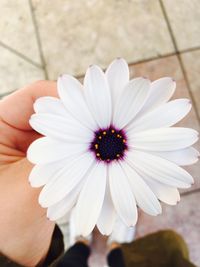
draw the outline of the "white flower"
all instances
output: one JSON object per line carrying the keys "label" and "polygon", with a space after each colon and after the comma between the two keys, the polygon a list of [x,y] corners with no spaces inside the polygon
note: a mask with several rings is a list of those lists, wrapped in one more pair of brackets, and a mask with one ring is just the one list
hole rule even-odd
{"label": "white flower", "polygon": [[175,83],[171,78],[165,77],[151,83],[148,79],[139,77],[129,81],[129,72],[127,63],[122,59],[116,59],[108,68],[105,74],[97,65],[90,66],[86,73],[83,86],[74,78],[68,75],[64,75],[58,79],[57,87],[60,99],[52,97],[43,97],[38,99],[34,105],[35,114],[31,115],[30,124],[35,130],[45,136],[33,142],[28,150],[27,157],[35,165],[29,177],[30,182],[33,187],[44,186],[39,197],[39,202],[42,207],[48,208],[47,215],[51,220],[56,220],[69,212],[74,208],[74,218],[79,234],[88,235],[93,229],[96,224],[102,234],[110,234],[117,216],[119,216],[127,226],[134,226],[137,221],[137,206],[150,215],[157,215],[161,213],[161,206],[159,200],[173,206],[181,199],[177,188],[188,188],[193,182],[191,175],[179,166],[189,165],[195,163],[198,157],[198,152],[190,146],[198,140],[198,133],[193,129],[177,127],[171,127],[187,115],[191,108],[191,102],[187,99],[179,99],[168,102],[175,90]]}

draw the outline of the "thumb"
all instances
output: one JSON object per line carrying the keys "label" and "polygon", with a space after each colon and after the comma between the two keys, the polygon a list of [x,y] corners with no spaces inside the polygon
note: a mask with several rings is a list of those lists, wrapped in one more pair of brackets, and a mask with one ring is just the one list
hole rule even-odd
{"label": "thumb", "polygon": [[29,118],[34,112],[33,108],[33,104],[37,98],[44,96],[51,96],[58,97],[56,86],[56,82],[52,81],[38,81],[21,89],[7,96],[0,101],[0,118],[6,123],[11,126],[20,130],[33,130],[29,124]]}

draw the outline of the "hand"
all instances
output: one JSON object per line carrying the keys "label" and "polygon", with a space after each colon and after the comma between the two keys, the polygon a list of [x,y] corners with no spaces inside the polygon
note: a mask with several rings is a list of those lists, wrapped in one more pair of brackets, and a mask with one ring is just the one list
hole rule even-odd
{"label": "hand", "polygon": [[57,97],[56,85],[55,82],[45,81],[40,81],[15,92],[0,101],[0,252],[9,258],[20,264],[27,266],[34,266],[45,257],[49,247],[54,227],[54,223],[49,221],[46,217],[46,210],[40,207],[38,203],[38,196],[41,189],[35,189],[31,187],[28,181],[28,176],[33,166],[26,158],[26,152],[30,143],[41,136],[31,129],[28,121],[33,112],[33,104],[36,99],[45,95]]}

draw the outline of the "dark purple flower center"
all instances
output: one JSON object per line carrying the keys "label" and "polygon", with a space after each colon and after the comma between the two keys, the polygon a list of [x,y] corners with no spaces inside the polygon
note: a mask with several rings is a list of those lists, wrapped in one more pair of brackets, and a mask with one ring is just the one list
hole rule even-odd
{"label": "dark purple flower center", "polygon": [[114,160],[118,160],[123,158],[124,156],[125,150],[127,150],[127,141],[125,133],[121,130],[118,130],[113,127],[109,127],[108,129],[101,129],[95,132],[95,136],[93,142],[91,143],[90,150],[94,153],[97,160],[100,160],[108,162],[108,163]]}

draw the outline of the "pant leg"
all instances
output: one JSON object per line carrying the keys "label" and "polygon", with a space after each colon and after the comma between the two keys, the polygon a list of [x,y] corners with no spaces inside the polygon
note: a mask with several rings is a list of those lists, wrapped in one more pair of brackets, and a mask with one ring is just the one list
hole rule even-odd
{"label": "pant leg", "polygon": [[126,266],[124,260],[123,254],[121,249],[119,248],[115,248],[117,249],[114,249],[108,254],[107,259],[108,265],[111,267],[124,267]]}
{"label": "pant leg", "polygon": [[195,265],[190,262],[189,257],[189,252],[186,244],[184,240],[180,235],[175,232],[171,230],[164,230],[154,233],[153,233],[138,239],[128,244],[122,244],[121,248],[123,252],[124,257],[127,267],[162,267],[195,267]]}
{"label": "pant leg", "polygon": [[67,250],[67,251],[64,255],[59,261],[56,266],[59,267],[88,267],[87,261],[90,254],[90,248],[86,245],[80,242],[81,243],[77,243]]}

